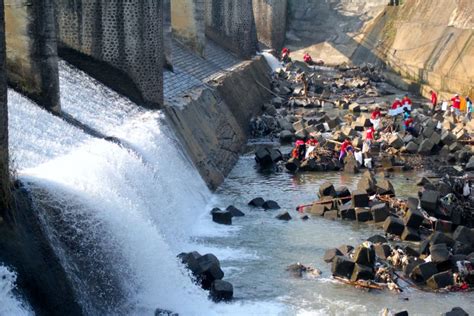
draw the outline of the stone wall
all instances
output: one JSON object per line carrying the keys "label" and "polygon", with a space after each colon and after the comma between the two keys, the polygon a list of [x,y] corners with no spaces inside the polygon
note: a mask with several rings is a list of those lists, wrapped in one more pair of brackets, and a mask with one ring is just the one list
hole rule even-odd
{"label": "stone wall", "polygon": [[168,104],[165,109],[175,128],[189,156],[210,188],[215,189],[222,183],[237,161],[246,144],[249,131],[249,121],[252,116],[261,112],[261,107],[271,96],[268,91],[270,84],[270,70],[263,58],[258,57],[252,60],[244,62],[231,71],[209,82],[207,87],[202,86],[186,92],[179,97],[183,100],[179,105]]}
{"label": "stone wall", "polygon": [[474,18],[469,12],[474,12],[474,1],[468,0],[448,0],[427,2],[422,0],[405,0],[401,6],[395,7],[387,7],[383,13],[368,26],[361,41],[361,45],[354,55],[353,60],[358,63],[367,61],[367,51],[371,51],[377,59],[382,60],[392,70],[418,84],[420,91],[426,94],[432,88],[441,92],[460,93],[473,96],[474,75],[469,66],[474,63]]}
{"label": "stone wall", "polygon": [[171,0],[171,15],[172,29],[174,38],[181,42],[199,55],[204,56],[205,40],[205,0]]}
{"label": "stone wall", "polygon": [[287,0],[253,0],[253,13],[255,18],[258,40],[266,46],[272,48],[279,50],[283,47],[285,39],[286,31],[287,7]]}
{"label": "stone wall", "polygon": [[258,43],[255,22],[253,12],[252,0],[241,0],[237,1],[231,0],[206,0],[206,35],[220,45],[228,49],[243,58],[249,58],[254,55],[258,47]]}
{"label": "stone wall", "polygon": [[0,216],[3,216],[10,203],[10,196],[9,189],[10,183],[9,176],[8,131],[8,117],[7,94],[7,77],[5,69],[6,61],[5,32],[4,9],[4,5],[3,0],[0,0],[0,76]]}
{"label": "stone wall", "polygon": [[44,107],[55,113],[60,113],[59,81],[58,70],[56,21],[55,20],[53,0],[38,0],[34,1],[18,0],[5,0],[4,4],[5,12],[5,26],[7,49],[7,67],[9,84]]}
{"label": "stone wall", "polygon": [[163,18],[162,1],[148,0],[109,1],[89,0],[55,0],[57,6],[60,44],[60,55],[80,68],[88,72],[101,81],[140,104],[154,108],[160,107],[163,103],[163,75],[162,71],[163,61]]}
{"label": "stone wall", "polygon": [[171,14],[171,0],[163,0],[163,35],[164,57],[164,65],[166,69],[172,70],[172,37]]}

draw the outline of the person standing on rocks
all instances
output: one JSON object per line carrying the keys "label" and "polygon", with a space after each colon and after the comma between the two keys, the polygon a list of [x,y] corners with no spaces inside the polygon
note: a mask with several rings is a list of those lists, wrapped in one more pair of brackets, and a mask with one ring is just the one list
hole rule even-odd
{"label": "person standing on rocks", "polygon": [[396,98],[394,102],[391,107],[392,110],[394,110],[402,106],[402,104],[399,98]]}
{"label": "person standing on rocks", "polygon": [[456,121],[456,123],[460,114],[461,99],[459,95],[460,94],[455,94],[455,95],[452,99],[451,97],[452,106],[452,110]]}
{"label": "person standing on rocks", "polygon": [[310,57],[309,53],[305,52],[304,56],[303,57],[304,62],[308,64],[309,65],[313,65],[314,63],[311,56]]}
{"label": "person standing on rocks", "polygon": [[350,152],[352,153],[354,150],[353,146],[350,139],[348,138],[346,138],[342,144],[340,150],[339,161],[343,163],[344,159],[348,154]]}
{"label": "person standing on rocks", "polygon": [[368,158],[367,155],[370,150],[375,137],[375,129],[373,125],[374,124],[371,124],[366,131],[366,135],[365,140],[363,146],[362,153],[366,155],[366,158]]}
{"label": "person standing on rocks", "polygon": [[466,103],[467,115],[466,115],[469,121],[472,117],[473,107],[472,101],[470,99],[468,95],[466,98]]}
{"label": "person standing on rocks", "polygon": [[290,54],[290,50],[286,47],[282,49],[281,60],[282,62],[287,63],[291,61]]}
{"label": "person standing on rocks", "polygon": [[412,104],[412,100],[409,98],[408,94],[405,94],[403,99],[402,100],[402,106],[404,106],[409,105],[411,108]]}
{"label": "person standing on rocks", "polygon": [[433,113],[434,113],[438,102],[438,97],[436,92],[432,90],[430,90],[431,97],[431,101],[433,109]]}

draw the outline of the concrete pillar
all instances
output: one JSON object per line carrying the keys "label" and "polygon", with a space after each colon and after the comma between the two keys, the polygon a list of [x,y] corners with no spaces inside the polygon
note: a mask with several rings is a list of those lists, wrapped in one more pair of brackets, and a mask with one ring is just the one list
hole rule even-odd
{"label": "concrete pillar", "polygon": [[173,70],[172,61],[172,37],[171,14],[171,0],[163,0],[163,34],[164,56],[164,67],[172,71]]}
{"label": "concrete pillar", "polygon": [[283,47],[285,39],[286,31],[287,5],[287,0],[253,0],[253,11],[256,25],[258,40],[266,46],[272,48],[279,50]]}
{"label": "concrete pillar", "polygon": [[151,108],[160,108],[163,104],[163,72],[164,58],[163,31],[163,1],[149,0],[116,0],[112,1],[94,0],[56,0],[60,40],[59,47],[59,55],[120,93],[125,95],[138,103]]}
{"label": "concrete pillar", "polygon": [[0,0],[0,215],[3,215],[9,205],[10,197],[9,185],[10,187],[9,172],[8,125],[7,89],[7,75],[5,69],[6,62],[5,31],[4,8],[4,1]]}
{"label": "concrete pillar", "polygon": [[58,72],[57,37],[53,0],[37,0],[33,1],[21,0],[4,0],[7,59],[8,82],[17,90],[28,96],[45,108],[55,113],[60,113],[59,77]]}
{"label": "concrete pillar", "polygon": [[171,0],[171,17],[173,36],[192,50],[202,56],[204,55],[205,41],[205,0]]}
{"label": "concrete pillar", "polygon": [[231,0],[206,0],[206,35],[220,45],[230,50],[243,58],[249,58],[257,52],[258,43],[252,5],[252,0],[241,0],[237,1]]}

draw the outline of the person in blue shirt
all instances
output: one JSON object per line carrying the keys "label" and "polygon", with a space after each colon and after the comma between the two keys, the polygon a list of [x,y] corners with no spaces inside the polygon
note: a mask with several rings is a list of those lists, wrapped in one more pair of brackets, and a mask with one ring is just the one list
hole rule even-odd
{"label": "person in blue shirt", "polygon": [[468,95],[466,98],[466,101],[467,117],[470,121],[471,119],[471,118],[473,110],[473,106],[472,102],[469,97]]}

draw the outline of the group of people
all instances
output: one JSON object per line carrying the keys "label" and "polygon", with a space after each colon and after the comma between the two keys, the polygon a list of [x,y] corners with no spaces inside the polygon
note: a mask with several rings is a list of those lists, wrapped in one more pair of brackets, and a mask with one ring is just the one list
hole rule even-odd
{"label": "group of people", "polygon": [[[305,52],[303,56],[303,60],[306,64],[311,65],[322,65],[325,63],[321,60],[317,60],[316,63],[308,52]],[[290,49],[286,47],[284,47],[281,52],[281,60],[284,64],[285,63],[291,62],[290,51]]]}
{"label": "group of people", "polygon": [[291,153],[291,157],[300,160],[298,161],[303,161],[311,157],[313,152],[319,144],[317,140],[313,135],[309,139],[297,140],[293,149]]}

